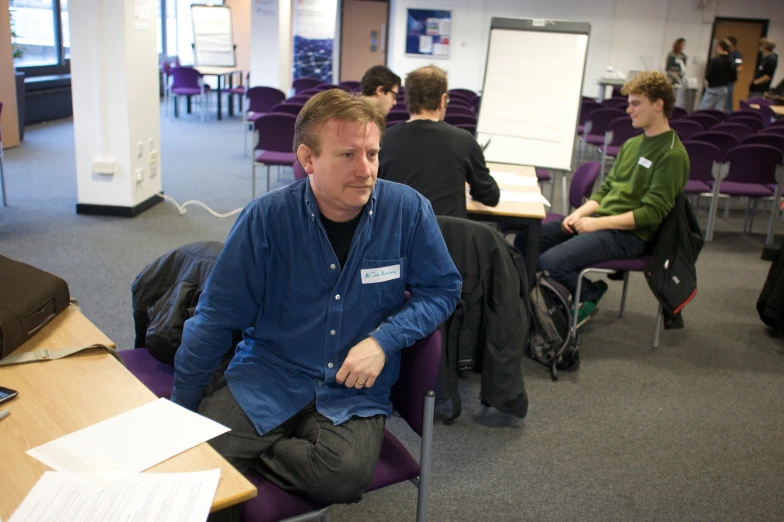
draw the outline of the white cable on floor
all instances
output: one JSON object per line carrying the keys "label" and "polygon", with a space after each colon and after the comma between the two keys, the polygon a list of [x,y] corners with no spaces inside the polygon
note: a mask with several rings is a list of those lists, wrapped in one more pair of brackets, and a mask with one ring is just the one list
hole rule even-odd
{"label": "white cable on floor", "polygon": [[230,217],[242,211],[244,207],[238,208],[230,212],[224,214],[218,213],[213,210],[201,201],[193,200],[187,201],[181,205],[173,198],[160,192],[157,195],[173,203],[178,209],[180,215],[185,215],[187,206],[193,204],[201,206],[214,216],[220,218],[225,218]]}

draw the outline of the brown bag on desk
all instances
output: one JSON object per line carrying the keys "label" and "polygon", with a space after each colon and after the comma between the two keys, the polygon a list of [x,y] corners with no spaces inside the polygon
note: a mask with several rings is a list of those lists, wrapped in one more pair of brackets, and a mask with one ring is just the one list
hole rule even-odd
{"label": "brown bag on desk", "polygon": [[68,286],[63,279],[29,265],[0,256],[0,359],[8,355],[25,342],[69,305],[70,296]]}

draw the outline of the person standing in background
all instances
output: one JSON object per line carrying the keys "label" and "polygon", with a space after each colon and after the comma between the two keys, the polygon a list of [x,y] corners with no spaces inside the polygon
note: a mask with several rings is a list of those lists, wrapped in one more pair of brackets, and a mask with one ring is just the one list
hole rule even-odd
{"label": "person standing in background", "polygon": [[728,40],[722,40],[717,43],[715,51],[715,55],[709,62],[706,69],[705,81],[707,85],[705,89],[699,110],[712,109],[723,111],[725,110],[729,82],[736,79],[734,65],[729,55],[731,44]]}
{"label": "person standing in background", "polygon": [[687,41],[683,38],[679,38],[674,42],[672,52],[668,53],[665,69],[670,80],[675,85],[679,85],[683,83],[683,79],[686,71],[687,56],[683,52]]}
{"label": "person standing in background", "polygon": [[772,52],[776,45],[774,40],[766,38],[761,38],[759,44],[759,50],[762,55],[753,80],[750,86],[750,90],[749,97],[763,96],[766,91],[770,89],[771,84],[777,65],[778,55]]}
{"label": "person standing in background", "polygon": [[[741,52],[737,48],[738,42],[737,38],[733,36],[729,36],[727,40],[732,45],[729,55],[735,67],[735,76],[737,81],[737,74],[743,70],[742,62],[743,63]],[[731,81],[728,85],[728,91],[725,110],[726,113],[731,113],[734,109],[734,87],[735,81]]]}
{"label": "person standing in background", "polygon": [[395,104],[401,82],[401,78],[385,66],[379,65],[367,70],[360,82],[360,94],[373,104],[386,116]]}

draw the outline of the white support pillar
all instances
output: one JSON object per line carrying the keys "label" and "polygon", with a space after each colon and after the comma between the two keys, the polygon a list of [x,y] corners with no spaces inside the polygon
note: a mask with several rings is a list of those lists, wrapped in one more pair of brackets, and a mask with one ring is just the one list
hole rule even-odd
{"label": "white support pillar", "polygon": [[278,88],[288,95],[292,81],[292,47],[291,14],[292,0],[254,0],[251,7],[250,68],[250,86],[266,86]]}
{"label": "white support pillar", "polygon": [[162,200],[157,194],[161,189],[160,154],[160,108],[156,30],[157,2],[153,0],[83,0],[69,3],[71,46],[71,67],[78,198],[76,213],[133,216]]}

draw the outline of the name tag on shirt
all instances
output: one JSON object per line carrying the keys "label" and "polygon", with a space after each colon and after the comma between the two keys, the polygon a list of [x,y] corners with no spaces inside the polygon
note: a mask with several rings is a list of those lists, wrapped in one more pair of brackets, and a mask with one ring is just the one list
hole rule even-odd
{"label": "name tag on shirt", "polygon": [[378,283],[400,278],[400,264],[385,267],[368,269],[363,269],[360,271],[362,284],[369,284]]}
{"label": "name tag on shirt", "polygon": [[638,163],[640,165],[648,169],[651,167],[652,163],[650,160],[644,157],[640,157]]}

